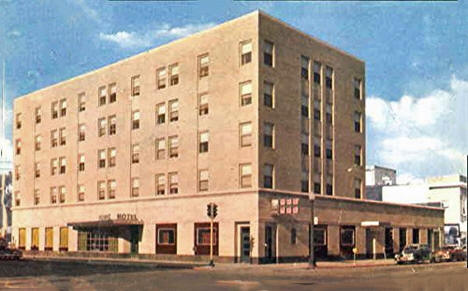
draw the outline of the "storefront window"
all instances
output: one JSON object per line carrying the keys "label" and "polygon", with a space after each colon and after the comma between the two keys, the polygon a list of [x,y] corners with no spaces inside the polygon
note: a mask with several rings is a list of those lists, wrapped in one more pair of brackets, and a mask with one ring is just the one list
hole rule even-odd
{"label": "storefront window", "polygon": [[78,234],[78,251],[96,251],[100,252],[102,251],[109,252],[118,252],[118,238],[111,235],[112,234],[97,232],[84,232],[80,231]]}
{"label": "storefront window", "polygon": [[158,229],[158,244],[173,245],[175,242],[175,230],[173,229],[165,229],[162,228]]}
{"label": "storefront window", "polygon": [[[197,245],[210,245],[210,228],[208,227],[204,227],[202,228],[198,228],[197,231]],[[216,230],[214,227],[213,232],[213,244],[214,246],[217,242],[216,241]]]}
{"label": "storefront window", "polygon": [[341,231],[341,245],[344,246],[353,246],[354,244],[354,237],[355,233],[354,232],[354,228],[342,228]]}
{"label": "storefront window", "polygon": [[322,246],[326,245],[326,230],[322,228],[315,228],[314,231],[314,245],[317,246]]}

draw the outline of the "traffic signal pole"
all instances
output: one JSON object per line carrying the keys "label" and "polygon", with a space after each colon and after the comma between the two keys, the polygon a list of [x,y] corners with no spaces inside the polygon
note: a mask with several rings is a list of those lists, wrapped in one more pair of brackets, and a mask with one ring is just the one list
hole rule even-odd
{"label": "traffic signal pole", "polygon": [[214,267],[213,252],[213,216],[211,216],[210,221],[210,261],[209,265],[212,267]]}

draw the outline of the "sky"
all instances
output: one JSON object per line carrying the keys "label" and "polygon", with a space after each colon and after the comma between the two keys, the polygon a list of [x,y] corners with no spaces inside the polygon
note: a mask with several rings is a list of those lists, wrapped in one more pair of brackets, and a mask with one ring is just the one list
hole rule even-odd
{"label": "sky", "polygon": [[341,2],[295,1],[116,1],[94,0],[0,0],[0,59],[5,59],[7,65],[6,90],[8,100],[7,139],[0,142],[11,151],[12,99],[111,63],[259,9],[309,34],[358,57],[366,62],[366,162],[396,169],[399,183],[417,182],[428,176],[466,173],[466,156],[468,152],[468,5],[466,0],[454,2],[410,2],[349,1]]}

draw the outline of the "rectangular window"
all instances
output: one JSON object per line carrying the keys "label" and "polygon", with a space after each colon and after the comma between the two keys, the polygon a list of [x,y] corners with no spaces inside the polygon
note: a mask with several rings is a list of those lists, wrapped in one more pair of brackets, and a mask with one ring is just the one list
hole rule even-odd
{"label": "rectangular window", "polygon": [[132,197],[138,197],[139,195],[139,178],[132,178],[132,186],[131,193]]}
{"label": "rectangular window", "polygon": [[326,123],[331,124],[333,123],[333,119],[332,106],[330,104],[326,104]]}
{"label": "rectangular window", "polygon": [[140,112],[138,111],[134,111],[132,114],[132,128],[133,130],[141,128],[140,127]]}
{"label": "rectangular window", "polygon": [[242,42],[240,45],[241,61],[241,65],[244,65],[250,63],[252,59],[252,42],[250,41],[246,42]]}
{"label": "rectangular window", "polygon": [[209,113],[209,109],[208,98],[209,100],[208,94],[201,94],[199,97],[199,115],[201,116],[206,115]]}
{"label": "rectangular window", "polygon": [[156,194],[159,195],[164,195],[166,190],[165,175],[163,174],[157,174],[155,178],[156,184]]}
{"label": "rectangular window", "polygon": [[165,142],[165,138],[158,138],[160,139],[156,139],[156,159],[158,160],[165,159],[165,149],[166,147]]}
{"label": "rectangular window", "polygon": [[82,112],[86,110],[86,97],[85,93],[80,93],[78,96],[79,112]]}
{"label": "rectangular window", "polygon": [[326,180],[326,194],[329,195],[333,195],[333,177],[329,175],[327,175]]}
{"label": "rectangular window", "polygon": [[20,178],[20,166],[15,166],[15,180],[19,180]]}
{"label": "rectangular window", "polygon": [[263,86],[264,91],[264,95],[263,93],[264,99],[264,104],[265,106],[270,108],[274,108],[274,84],[269,82],[264,82],[264,88]]}
{"label": "rectangular window", "polygon": [[117,90],[116,85],[115,83],[108,85],[109,91],[109,103],[111,103],[116,102],[117,94]]}
{"label": "rectangular window", "polygon": [[21,113],[17,113],[19,114],[16,114],[16,129],[21,129],[22,126]]}
{"label": "rectangular window", "polygon": [[157,244],[160,245],[175,245],[176,229],[174,228],[167,228],[159,227],[158,225],[157,236]]}
{"label": "rectangular window", "polygon": [[356,111],[355,113],[354,111],[354,131],[357,132],[361,132],[361,119],[362,117],[361,113]]}
{"label": "rectangular window", "polygon": [[106,185],[105,181],[99,181],[97,182],[98,194],[98,199],[100,200],[104,200],[106,196]]}
{"label": "rectangular window", "polygon": [[301,56],[301,78],[304,80],[308,80],[309,78],[309,58],[304,56]]}
{"label": "rectangular window", "polygon": [[314,61],[314,83],[318,85],[320,85],[321,81],[321,63]]}
{"label": "rectangular window", "polygon": [[252,102],[252,86],[251,81],[249,81],[240,84],[240,96],[241,102],[240,100],[241,106],[245,106],[251,104]]}
{"label": "rectangular window", "polygon": [[319,194],[321,193],[321,184],[318,178],[318,181],[314,181],[314,193]]}
{"label": "rectangular window", "polygon": [[78,158],[79,166],[79,171],[81,172],[85,170],[85,155],[83,154],[79,154]]}
{"label": "rectangular window", "polygon": [[116,190],[116,181],[112,179],[110,180],[108,180],[107,183],[108,199],[113,199],[115,198]]}
{"label": "rectangular window", "polygon": [[301,134],[301,151],[302,155],[309,155],[309,136],[305,134]]}
{"label": "rectangular window", "polygon": [[340,226],[340,245],[343,246],[354,246],[355,244],[355,228],[353,227],[342,226],[341,228]]}
{"label": "rectangular window", "polygon": [[210,132],[207,131],[199,133],[199,153],[204,153],[208,152],[209,146],[208,147],[209,141],[209,133]]}
{"label": "rectangular window", "polygon": [[60,174],[65,174],[66,172],[66,159],[65,157],[61,157],[59,158],[60,170]]}
{"label": "rectangular window", "polygon": [[132,145],[132,154],[131,159],[132,157],[132,162],[133,164],[138,163],[139,163],[139,155],[140,149],[139,144],[136,144]]}
{"label": "rectangular window", "polygon": [[413,244],[418,244],[420,243],[419,234],[419,230],[418,228],[414,228],[412,231],[413,236],[412,237],[413,239],[412,240]]}
{"label": "rectangular window", "polygon": [[361,183],[362,185],[361,179],[355,178],[354,181],[354,191],[355,197],[356,199],[360,199],[362,198],[361,193],[362,193],[361,188],[362,188]]}
{"label": "rectangular window", "polygon": [[251,164],[241,164],[240,166],[239,164],[240,172],[240,187],[243,188],[248,188],[252,186],[252,171]]}
{"label": "rectangular window", "polygon": [[22,144],[20,139],[17,139],[16,142],[16,146],[15,144],[16,150],[16,155],[20,155],[21,153]]}
{"label": "rectangular window", "polygon": [[309,192],[309,173],[304,171],[303,171],[301,175],[301,191],[304,192]]}
{"label": "rectangular window", "polygon": [[357,78],[354,78],[353,81],[354,93],[354,97],[359,100],[363,99],[362,98],[361,93],[361,80]]}
{"label": "rectangular window", "polygon": [[[196,240],[197,246],[210,246],[211,236],[211,231],[209,225],[208,227],[204,227],[196,226]],[[217,224],[215,224],[213,228],[213,246],[217,246]]]}
{"label": "rectangular window", "polygon": [[31,229],[31,250],[35,250],[37,251],[39,247],[39,228],[35,228],[37,227]]}
{"label": "rectangular window", "polygon": [[98,168],[105,168],[106,166],[106,150],[104,149],[102,150],[98,150]]}
{"label": "rectangular window", "polygon": [[55,159],[51,159],[51,174],[52,176],[56,174],[57,174],[58,168],[58,159],[54,158]]}
{"label": "rectangular window", "polygon": [[116,133],[116,115],[113,115],[108,117],[109,129],[109,135],[115,135]]}
{"label": "rectangular window", "polygon": [[57,202],[58,191],[57,187],[51,187],[50,198],[50,203],[52,204],[56,204]]}
{"label": "rectangular window", "polygon": [[169,158],[174,158],[178,157],[178,136],[173,136],[168,138],[169,148]]}
{"label": "rectangular window", "polygon": [[333,154],[332,145],[331,141],[326,141],[326,158],[332,160],[333,158]]}
{"label": "rectangular window", "polygon": [[199,173],[199,190],[200,192],[204,191],[208,191],[209,177],[209,175],[208,170],[204,169],[206,170],[200,170]]}
{"label": "rectangular window", "polygon": [[269,164],[264,164],[263,171],[263,184],[265,188],[273,188],[273,173],[274,169],[273,165]]}
{"label": "rectangular window", "polygon": [[114,167],[116,164],[116,148],[109,148],[108,151],[108,166],[110,167]]}
{"label": "rectangular window", "polygon": [[51,133],[51,147],[57,147],[58,145],[58,131],[56,130],[52,130]]}
{"label": "rectangular window", "polygon": [[264,147],[269,148],[273,148],[274,146],[274,125],[271,123],[264,122],[264,128],[263,137]]}
{"label": "rectangular window", "polygon": [[267,66],[273,67],[274,61],[274,56],[273,58],[274,52],[274,45],[272,42],[264,40],[264,47],[263,54],[264,64]]}
{"label": "rectangular window", "polygon": [[157,86],[158,89],[163,89],[166,87],[166,83],[167,75],[166,69],[167,68],[163,67],[156,70]]}
{"label": "rectangular window", "polygon": [[325,69],[326,77],[325,75],[326,79],[326,88],[331,89],[333,89],[333,68],[326,66],[326,71]]}
{"label": "rectangular window", "polygon": [[309,98],[305,96],[302,96],[301,101],[302,101],[301,108],[301,115],[302,117],[309,118]]}
{"label": "rectangular window", "polygon": [[243,147],[251,146],[252,138],[252,127],[251,122],[240,123],[240,146]]}
{"label": "rectangular window", "polygon": [[320,158],[321,156],[321,148],[320,141],[314,141],[314,157],[316,157]]}
{"label": "rectangular window", "polygon": [[67,104],[66,99],[62,99],[61,101],[60,99],[60,116],[66,116],[67,108]]}
{"label": "rectangular window", "polygon": [[68,251],[68,227],[60,227],[59,232],[60,230],[60,234],[59,239],[60,237],[59,244],[59,250],[62,251]]}
{"label": "rectangular window", "polygon": [[314,100],[314,120],[316,120],[320,121],[321,119],[321,104],[320,100]]}
{"label": "rectangular window", "polygon": [[48,251],[52,251],[53,249],[53,228],[51,227],[46,227],[45,230],[45,243],[44,250]]}
{"label": "rectangular window", "polygon": [[199,78],[201,79],[208,76],[209,74],[209,56],[207,53],[206,55],[200,56],[199,59]]}
{"label": "rectangular window", "polygon": [[41,123],[42,119],[42,112],[41,107],[37,107],[35,110],[35,120],[36,124],[37,124]]}
{"label": "rectangular window", "polygon": [[84,141],[85,139],[85,137],[86,129],[84,124],[80,124],[78,127],[79,129],[78,136],[78,140],[80,141]]}
{"label": "rectangular window", "polygon": [[98,89],[98,105],[101,106],[106,104],[107,94],[106,90],[106,86],[103,86]]}
{"label": "rectangular window", "polygon": [[170,85],[173,86],[178,84],[179,82],[179,68],[178,64],[174,64],[169,66],[170,80]]}
{"label": "rectangular window", "polygon": [[78,185],[78,195],[77,200],[80,201],[84,201],[85,199],[85,186],[81,184],[82,185]]}
{"label": "rectangular window", "polygon": [[327,244],[327,231],[326,226],[319,226],[314,227],[314,245],[317,246],[326,246]]}
{"label": "rectangular window", "polygon": [[60,128],[59,131],[59,136],[60,144],[61,146],[66,145],[66,135],[65,128]]}
{"label": "rectangular window", "polygon": [[54,119],[58,118],[58,102],[56,101],[54,102],[52,102],[51,107],[51,113],[52,119]]}
{"label": "rectangular window", "polygon": [[361,166],[361,151],[362,149],[360,145],[355,145],[354,154],[354,165],[359,166]]}
{"label": "rectangular window", "polygon": [[21,204],[21,200],[20,193],[19,191],[15,191],[14,196],[15,206],[20,206]]}
{"label": "rectangular window", "polygon": [[137,76],[133,76],[131,79],[131,92],[132,96],[139,96],[140,94],[140,77],[138,74]]}
{"label": "rectangular window", "polygon": [[61,203],[65,203],[66,199],[66,190],[65,186],[60,186],[59,189],[59,202]]}
{"label": "rectangular window", "polygon": [[34,205],[39,205],[40,203],[40,193],[38,189],[35,189],[34,192]]}
{"label": "rectangular window", "polygon": [[172,173],[168,173],[169,187],[169,193],[172,194],[177,194],[178,192],[178,176],[177,172],[170,172]]}
{"label": "rectangular window", "polygon": [[165,104],[163,103],[159,103],[161,104],[156,105],[156,112],[157,116],[156,120],[156,124],[161,124],[165,123],[165,117],[166,111]]}
{"label": "rectangular window", "polygon": [[176,99],[168,102],[169,112],[169,121],[172,122],[178,121],[178,116],[179,116],[178,112],[178,108],[179,104],[177,99]]}
{"label": "rectangular window", "polygon": [[41,163],[37,162],[35,164],[35,177],[38,178],[39,178],[41,174],[40,171],[40,164]]}
{"label": "rectangular window", "polygon": [[35,138],[35,149],[36,151],[40,151],[41,149],[41,136],[39,135],[38,134]]}

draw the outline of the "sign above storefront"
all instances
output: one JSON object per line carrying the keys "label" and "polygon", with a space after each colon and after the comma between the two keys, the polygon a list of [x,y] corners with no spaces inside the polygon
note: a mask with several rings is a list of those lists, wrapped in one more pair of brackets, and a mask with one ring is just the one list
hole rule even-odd
{"label": "sign above storefront", "polygon": [[[117,213],[115,217],[115,220],[124,221],[138,221],[136,214],[126,213]],[[99,221],[106,221],[113,220],[111,214],[106,214],[102,215],[99,215]]]}

